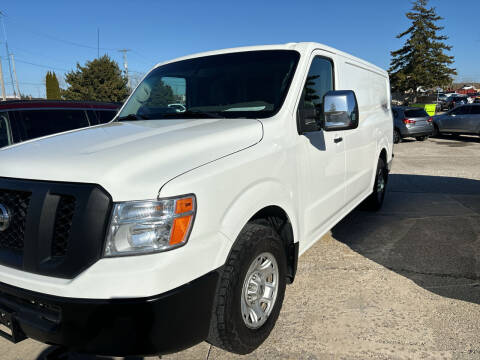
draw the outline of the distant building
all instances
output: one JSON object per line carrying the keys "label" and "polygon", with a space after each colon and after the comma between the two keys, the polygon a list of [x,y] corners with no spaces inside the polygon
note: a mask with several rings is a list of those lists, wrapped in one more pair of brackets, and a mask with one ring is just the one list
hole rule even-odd
{"label": "distant building", "polygon": [[[40,100],[44,99],[44,98],[28,96],[24,96],[20,99],[18,96],[16,97],[12,95],[7,95],[6,97],[6,101],[21,100]],[[4,101],[3,100],[3,99],[0,93],[0,102]]]}
{"label": "distant building", "polygon": [[[15,100],[20,100],[19,97],[16,97],[12,95],[6,95],[6,101]],[[3,101],[3,99],[1,95],[1,92],[0,94],[0,101]]]}
{"label": "distant building", "polygon": [[479,91],[473,86],[464,85],[462,88],[456,90],[457,93],[460,94],[466,94],[464,95],[476,93]]}

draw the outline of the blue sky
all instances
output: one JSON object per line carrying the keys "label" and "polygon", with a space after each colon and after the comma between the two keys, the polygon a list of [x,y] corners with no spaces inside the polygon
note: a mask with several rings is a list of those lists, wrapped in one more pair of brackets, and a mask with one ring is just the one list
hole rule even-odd
{"label": "blue sky", "polygon": [[[332,1],[317,0],[233,1],[206,0],[200,1],[111,1],[107,0],[59,1],[3,1],[0,8],[6,15],[5,22],[10,50],[14,53],[21,92],[35,96],[44,96],[44,75],[50,68],[60,76],[75,67],[76,62],[83,63],[97,56],[97,27],[100,28],[100,54],[107,53],[121,64],[121,55],[117,50],[123,48],[132,49],[128,54],[129,67],[135,74],[147,72],[155,63],[179,56],[201,51],[247,45],[310,41],[321,42],[365,59],[383,68],[388,68],[390,60],[390,51],[398,49],[404,41],[396,39],[395,35],[406,29],[409,24],[404,13],[412,7],[409,0],[354,0]],[[480,24],[477,17],[480,12],[480,1],[466,1],[460,7],[447,0],[431,0],[430,5],[435,6],[439,15],[445,18],[440,24],[445,27],[444,32],[450,37],[448,43],[454,46],[451,54],[455,56],[459,81],[480,81]],[[0,36],[0,54],[6,79],[10,83],[3,36]],[[12,93],[11,85],[7,85],[7,93]]]}

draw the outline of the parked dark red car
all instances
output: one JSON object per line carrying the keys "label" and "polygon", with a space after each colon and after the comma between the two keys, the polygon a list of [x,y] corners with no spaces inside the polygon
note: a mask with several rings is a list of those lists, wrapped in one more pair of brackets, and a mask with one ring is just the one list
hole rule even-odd
{"label": "parked dark red car", "polygon": [[41,100],[36,101],[14,101],[0,102],[0,148],[13,144],[32,139],[48,135],[84,127],[106,123],[113,119],[122,104],[116,103],[62,101]]}

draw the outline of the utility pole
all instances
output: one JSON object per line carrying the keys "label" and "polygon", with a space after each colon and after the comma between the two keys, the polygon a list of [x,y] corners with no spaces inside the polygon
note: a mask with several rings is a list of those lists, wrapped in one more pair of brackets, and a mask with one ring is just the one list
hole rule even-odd
{"label": "utility pole", "polygon": [[10,54],[12,65],[15,81],[19,99],[21,99],[21,94],[19,89],[19,85],[17,75],[15,68],[14,55],[12,54]]}
{"label": "utility pole", "polygon": [[12,72],[12,69],[9,55],[10,55],[8,46],[7,35],[3,18],[5,16],[4,15],[0,10],[0,20],[2,23],[4,37],[6,49],[8,63],[9,65],[9,72],[13,90],[14,96],[16,99],[16,94],[15,89]]}
{"label": "utility pole", "polygon": [[131,89],[130,76],[129,78],[128,67],[127,52],[131,50],[129,49],[120,49],[119,52],[123,53],[123,57],[125,74],[127,78],[127,85],[129,89]]}
{"label": "utility pole", "polygon": [[4,81],[3,74],[1,58],[0,59],[0,86],[1,84],[2,97],[3,101],[6,101],[6,97]]}

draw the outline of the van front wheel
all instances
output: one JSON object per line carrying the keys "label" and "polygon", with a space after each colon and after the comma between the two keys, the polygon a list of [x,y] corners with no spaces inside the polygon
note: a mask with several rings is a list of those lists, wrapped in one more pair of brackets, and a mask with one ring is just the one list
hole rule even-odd
{"label": "van front wheel", "polygon": [[251,352],[261,345],[268,336],[273,328],[279,315],[282,306],[286,285],[286,257],[280,237],[273,228],[263,225],[250,223],[245,226],[234,245],[220,277],[215,300],[209,335],[207,341],[213,345],[238,354],[246,354]]}

